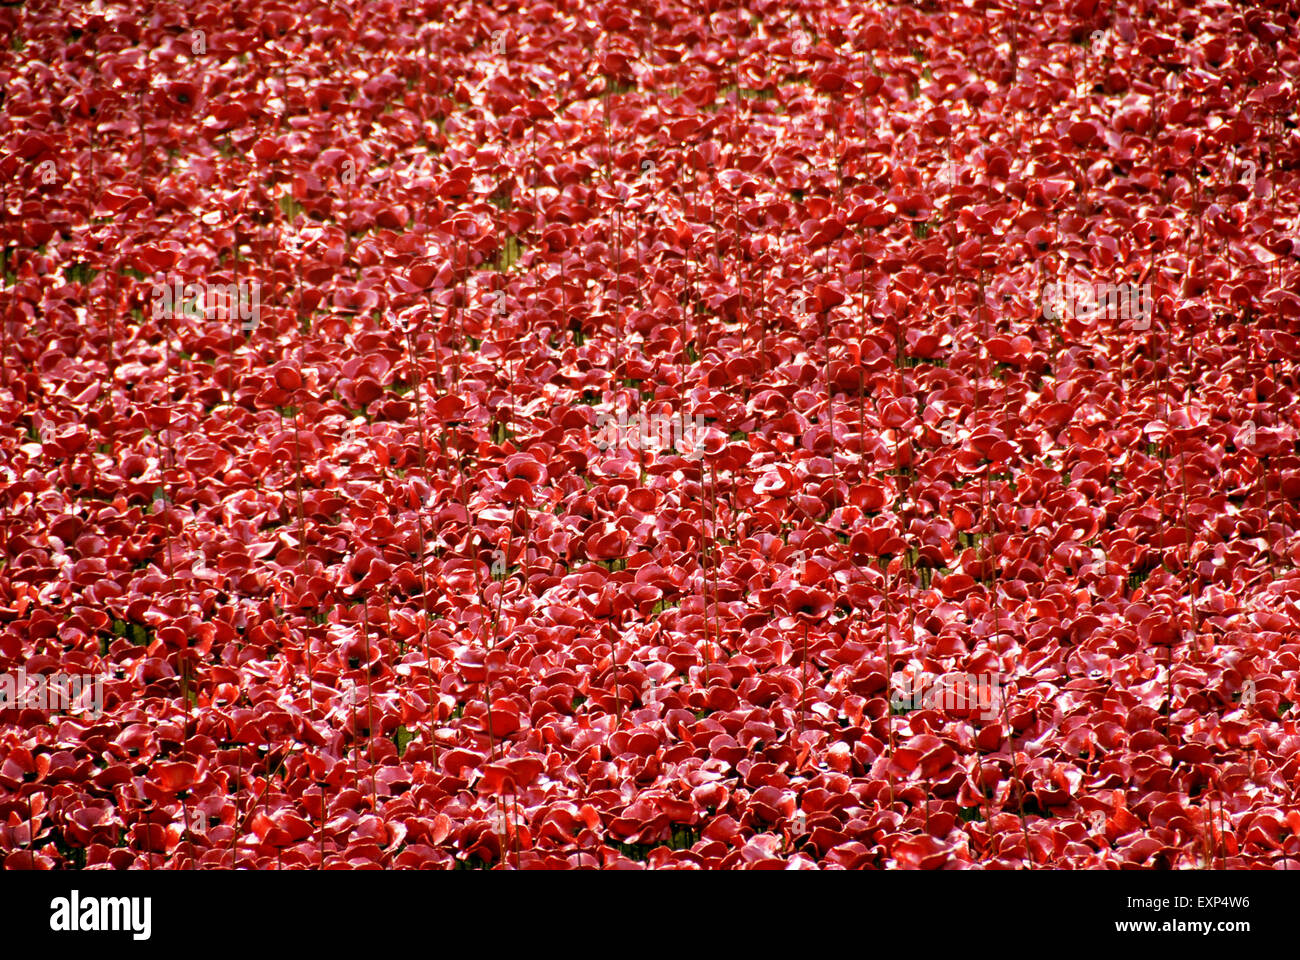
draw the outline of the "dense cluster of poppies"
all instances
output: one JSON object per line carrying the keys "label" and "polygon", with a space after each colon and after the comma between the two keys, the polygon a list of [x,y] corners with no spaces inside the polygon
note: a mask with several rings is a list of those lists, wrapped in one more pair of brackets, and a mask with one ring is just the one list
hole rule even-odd
{"label": "dense cluster of poppies", "polygon": [[[3,249],[0,504],[0,852],[5,868],[1300,868],[1300,532],[1300,132],[1300,32],[1295,5],[1212,2],[644,3],[249,0],[124,3],[101,0],[0,6],[0,245]],[[84,677],[76,697],[36,703],[22,692],[45,676]]]}

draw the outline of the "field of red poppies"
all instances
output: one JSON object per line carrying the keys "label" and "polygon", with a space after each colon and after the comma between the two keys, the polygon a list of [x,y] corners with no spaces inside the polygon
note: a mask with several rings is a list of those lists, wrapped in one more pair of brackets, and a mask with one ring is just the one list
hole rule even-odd
{"label": "field of red poppies", "polygon": [[3,353],[0,381],[0,854],[6,869],[241,868],[1300,869],[1300,456],[1299,33],[1296,4],[1203,2],[643,3],[246,0],[120,3],[50,1],[0,5],[0,157]]}

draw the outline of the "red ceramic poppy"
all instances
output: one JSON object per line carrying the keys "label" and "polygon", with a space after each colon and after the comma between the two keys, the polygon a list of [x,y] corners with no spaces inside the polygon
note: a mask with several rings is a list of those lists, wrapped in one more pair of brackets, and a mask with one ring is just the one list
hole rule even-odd
{"label": "red ceramic poppy", "polygon": [[137,18],[63,2],[0,11],[6,37],[0,340],[0,493],[7,522],[0,576],[0,848],[5,867],[839,869],[1300,867],[1300,823],[1286,778],[1260,774],[1292,765],[1297,527],[1297,277],[1293,21],[1284,10],[1155,5],[1141,18],[1035,20],[995,2],[954,47],[966,7],[945,0],[880,16],[818,1],[792,19],[780,11],[531,10],[447,18],[437,9],[392,9],[382,37],[339,12],[301,4],[204,14],[222,29],[179,35],[172,15]]}

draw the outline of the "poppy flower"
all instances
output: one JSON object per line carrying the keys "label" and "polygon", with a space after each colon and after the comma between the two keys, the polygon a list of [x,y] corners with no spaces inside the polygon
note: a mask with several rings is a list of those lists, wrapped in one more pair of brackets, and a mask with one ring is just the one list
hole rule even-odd
{"label": "poppy flower", "polygon": [[[1284,10],[1156,6],[1139,21],[1041,23],[994,4],[965,46],[952,42],[953,1],[881,18],[814,3],[793,22],[773,8],[727,28],[677,8],[646,19],[618,6],[575,20],[548,7],[447,20],[428,4],[395,11],[382,38],[327,9],[298,31],[292,3],[192,37],[166,18],[119,20],[56,3],[0,17],[12,42],[0,163],[6,185],[0,359],[0,488],[7,524],[0,567],[0,855],[6,868],[637,869],[1300,867],[1300,834],[1285,783],[1250,771],[1288,768],[1296,622],[1297,253],[1290,111],[1297,36]],[[246,60],[234,74],[200,69],[205,55]],[[226,307],[175,310],[177,288]],[[931,677],[942,689],[918,700],[895,688]],[[246,319],[224,293],[257,286]]]}

